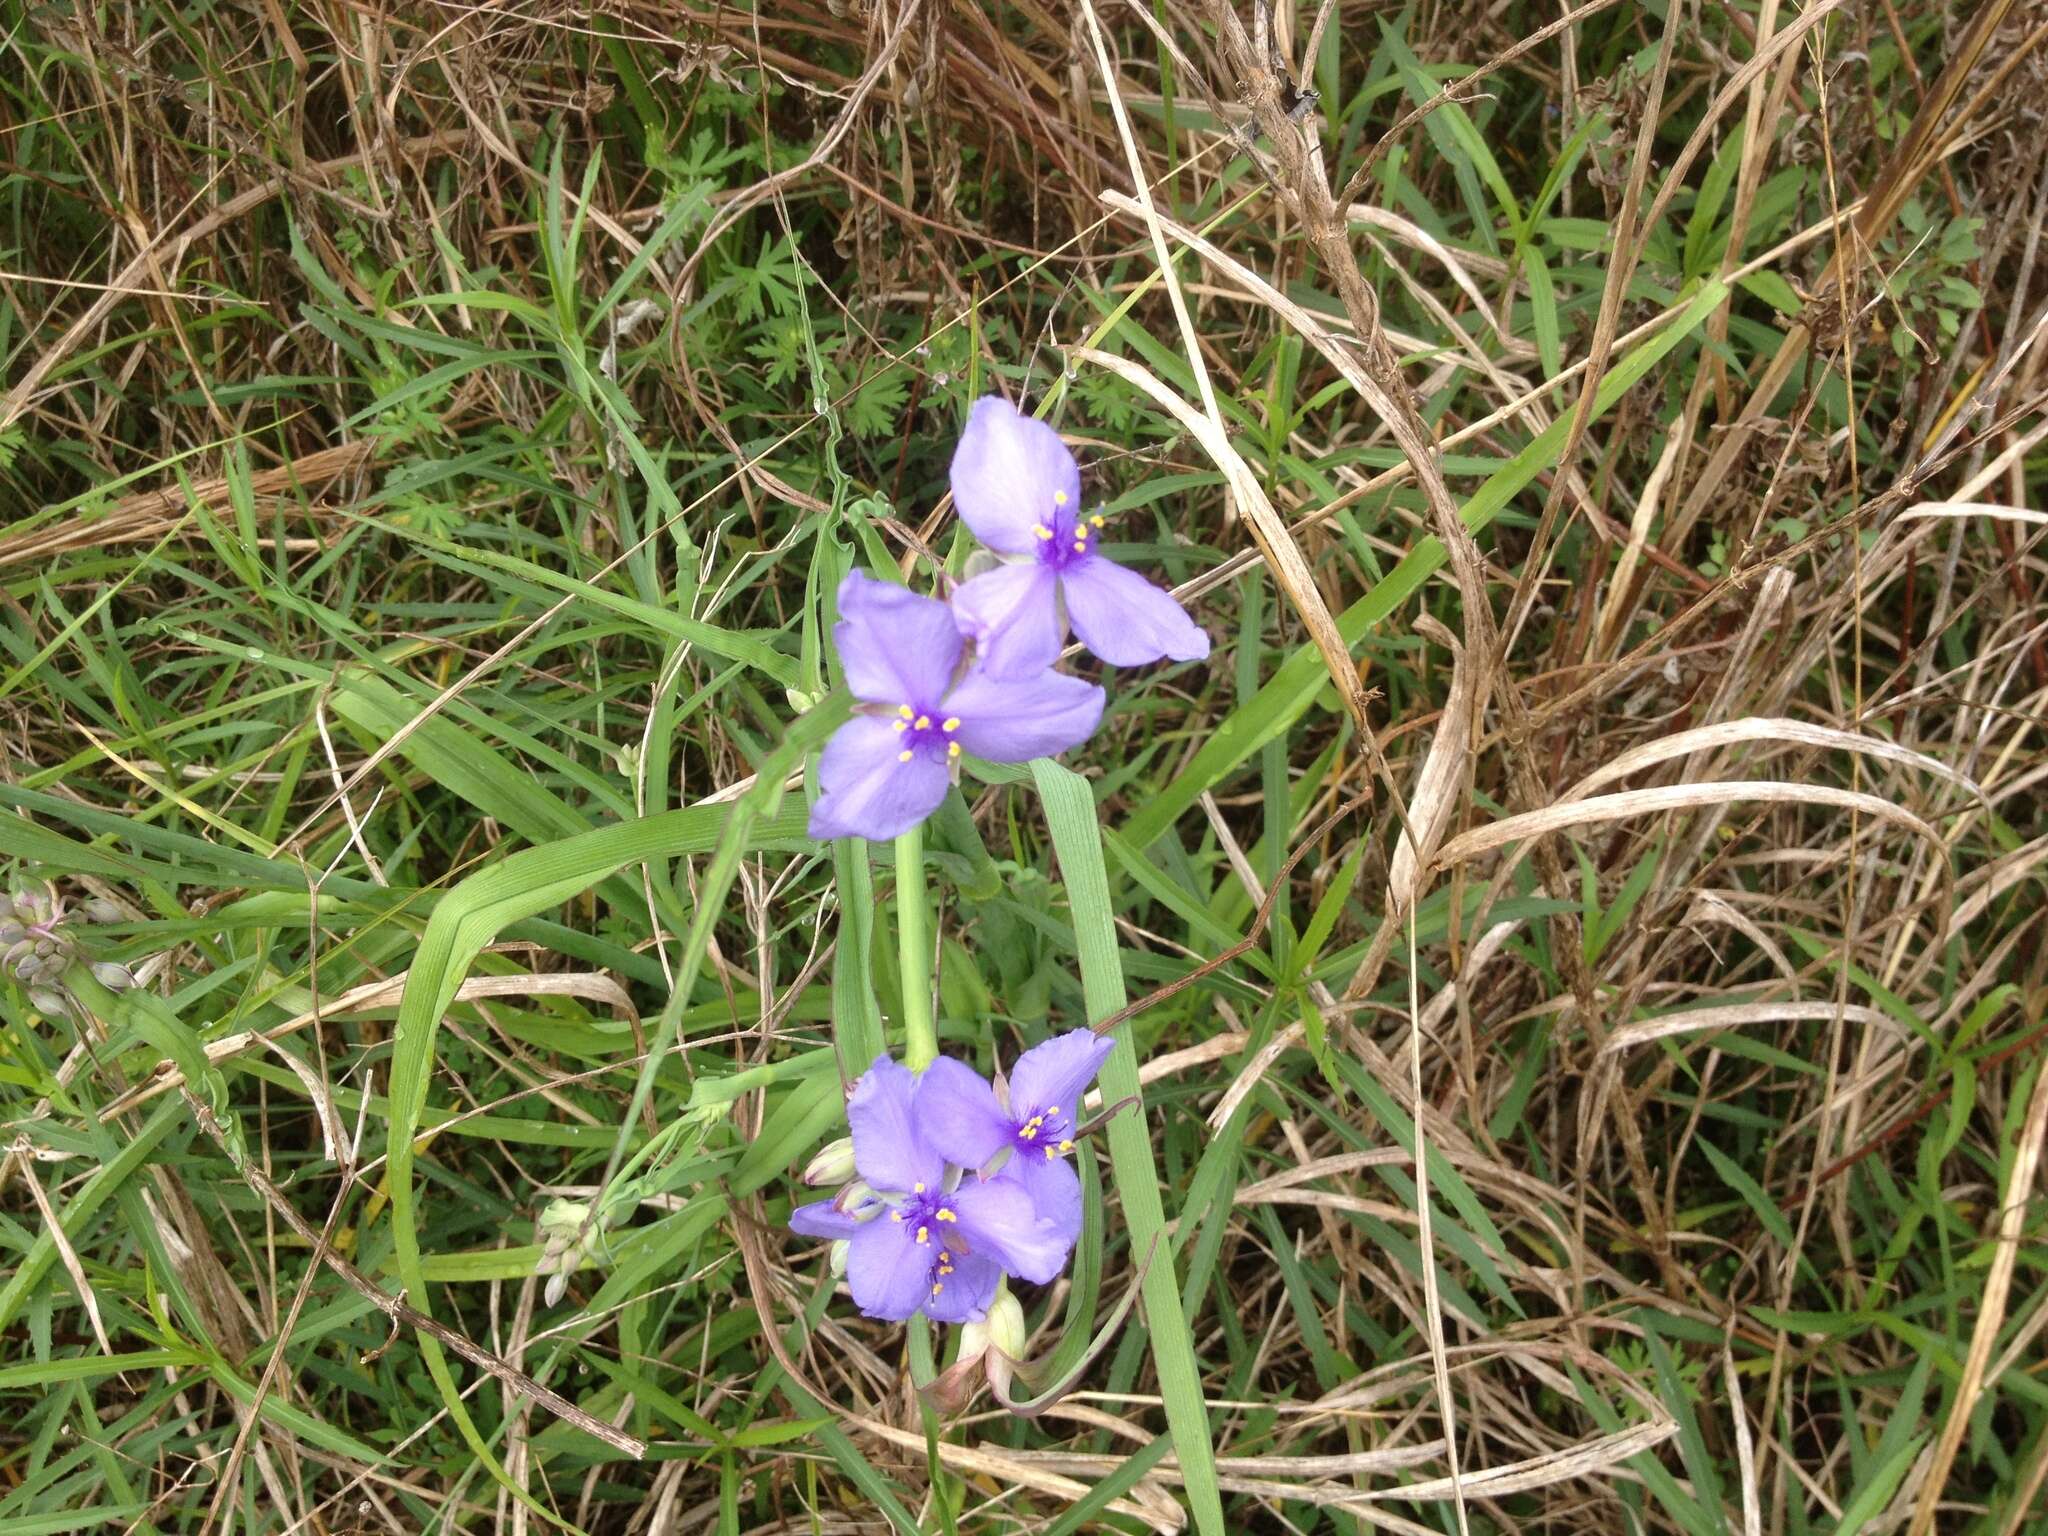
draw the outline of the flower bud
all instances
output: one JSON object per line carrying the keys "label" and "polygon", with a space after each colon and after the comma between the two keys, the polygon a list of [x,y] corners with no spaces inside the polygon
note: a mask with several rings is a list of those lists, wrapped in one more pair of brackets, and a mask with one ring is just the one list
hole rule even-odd
{"label": "flower bud", "polygon": [[562,1199],[554,1199],[543,1209],[537,1219],[538,1232],[547,1247],[558,1251],[576,1238],[590,1214],[590,1206],[585,1202]]}
{"label": "flower bud", "polygon": [[802,1182],[810,1187],[842,1186],[855,1175],[855,1162],[851,1136],[838,1138],[819,1149],[807,1166],[802,1176]]}
{"label": "flower bud", "polygon": [[988,1323],[982,1319],[974,1319],[961,1325],[958,1359],[963,1362],[978,1359],[985,1355],[990,1345],[990,1331]]}
{"label": "flower bud", "polygon": [[91,967],[92,974],[101,984],[110,990],[118,992],[130,989],[137,985],[137,979],[125,966],[111,962],[96,962]]}
{"label": "flower bud", "polygon": [[40,987],[28,989],[28,999],[32,1007],[46,1017],[54,1018],[64,1015],[67,1010],[67,1001],[63,993]]}
{"label": "flower bud", "polygon": [[125,920],[126,915],[118,904],[106,898],[94,897],[83,903],[80,909],[89,922],[104,924],[121,922]]}
{"label": "flower bud", "polygon": [[986,1321],[980,1325],[985,1331],[987,1344],[1012,1361],[1022,1360],[1029,1340],[1021,1303],[1009,1292],[1006,1285],[1001,1285],[987,1310]]}
{"label": "flower bud", "polygon": [[834,1279],[843,1279],[846,1273],[851,1241],[844,1239],[837,1239],[830,1244],[828,1256],[829,1270]]}
{"label": "flower bud", "polygon": [[548,1276],[542,1292],[547,1306],[557,1305],[566,1293],[570,1276],[594,1250],[601,1236],[596,1223],[590,1221],[591,1207],[589,1203],[556,1198],[543,1208],[536,1221],[536,1235],[543,1240],[543,1251],[534,1273]]}

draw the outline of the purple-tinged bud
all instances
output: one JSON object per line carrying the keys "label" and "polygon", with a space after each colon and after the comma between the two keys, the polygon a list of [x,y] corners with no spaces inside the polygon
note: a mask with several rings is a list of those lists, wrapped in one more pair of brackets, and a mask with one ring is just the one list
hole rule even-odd
{"label": "purple-tinged bud", "polygon": [[118,904],[107,898],[94,897],[82,904],[80,910],[89,922],[103,924],[126,921],[126,914]]}
{"label": "purple-tinged bud", "polygon": [[96,962],[91,967],[92,974],[102,985],[115,992],[128,990],[137,986],[137,979],[127,967],[113,962]]}
{"label": "purple-tinged bud", "polygon": [[819,1149],[807,1166],[802,1176],[802,1182],[811,1187],[843,1186],[856,1172],[852,1137],[840,1137]]}
{"label": "purple-tinged bud", "polygon": [[27,995],[31,1006],[46,1017],[54,1018],[63,1015],[68,1011],[67,1000],[63,993],[45,988],[30,988]]}

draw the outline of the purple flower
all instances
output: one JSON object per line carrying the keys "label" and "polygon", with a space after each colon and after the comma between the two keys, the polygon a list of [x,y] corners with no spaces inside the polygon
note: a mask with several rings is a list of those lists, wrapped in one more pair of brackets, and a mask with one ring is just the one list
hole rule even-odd
{"label": "purple flower", "polygon": [[959,1061],[940,1057],[927,1071],[922,1089],[922,1131],[946,1159],[967,1168],[986,1168],[1008,1150],[998,1176],[1016,1180],[1028,1191],[1039,1214],[1054,1223],[1070,1247],[1081,1227],[1082,1197],[1078,1178],[1064,1155],[1071,1151],[1082,1097],[1113,1047],[1113,1040],[1079,1028],[1048,1040],[1026,1051],[1016,1062],[1008,1083],[1007,1103],[1000,1101],[991,1085]]}
{"label": "purple flower", "polygon": [[920,1311],[938,1322],[960,1322],[983,1316],[1003,1272],[1040,1284],[1056,1276],[1072,1243],[1060,1225],[1040,1215],[1024,1185],[1014,1179],[963,1177],[933,1144],[924,1128],[934,1100],[950,1097],[950,1081],[927,1074],[921,1079],[883,1055],[864,1073],[847,1104],[857,1168],[882,1209],[857,1215],[830,1201],[799,1207],[790,1225],[809,1235],[848,1239],[846,1278],[858,1307],[870,1317],[901,1321]]}
{"label": "purple flower", "polygon": [[999,396],[978,400],[951,461],[951,487],[960,516],[984,544],[1013,560],[964,583],[955,594],[953,609],[963,632],[975,639],[981,667],[1004,677],[1049,666],[1059,653],[1067,621],[1089,650],[1111,665],[1134,666],[1163,658],[1198,661],[1209,656],[1209,639],[1170,594],[1096,552],[1104,517],[1082,515],[1078,466],[1051,426],[1020,414]]}
{"label": "purple flower", "polygon": [[996,762],[1022,762],[1063,751],[1087,739],[1099,721],[1105,698],[1101,688],[1045,668],[993,677],[981,666],[961,669],[964,643],[947,605],[855,571],[840,585],[834,641],[850,688],[862,706],[829,740],[820,760],[820,797],[810,810],[809,835],[822,839],[856,835],[881,842],[922,822],[941,803],[963,750]]}

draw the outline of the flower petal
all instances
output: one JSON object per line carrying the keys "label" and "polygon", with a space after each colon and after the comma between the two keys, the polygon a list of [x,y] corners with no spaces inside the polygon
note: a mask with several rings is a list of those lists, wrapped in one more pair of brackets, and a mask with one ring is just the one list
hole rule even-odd
{"label": "flower petal", "polygon": [[1054,1221],[1040,1216],[1024,1184],[1007,1176],[982,1181],[966,1180],[948,1199],[958,1214],[957,1228],[974,1254],[991,1258],[1012,1274],[1036,1284],[1053,1279],[1065,1264],[1073,1241]]}
{"label": "flower petal", "polygon": [[835,1198],[797,1206],[791,1211],[789,1227],[800,1235],[829,1239],[850,1238],[868,1223],[864,1223],[840,1208]]}
{"label": "flower petal", "polygon": [[857,835],[875,841],[887,841],[923,821],[943,800],[951,779],[944,762],[921,754],[901,762],[902,740],[888,721],[858,715],[835,731],[821,756],[819,771],[820,797],[811,807],[808,835],[821,840]]}
{"label": "flower petal", "polygon": [[949,478],[957,510],[970,528],[987,546],[1012,555],[1033,552],[1040,542],[1033,528],[1050,525],[1060,506],[1079,508],[1079,467],[1052,427],[1021,414],[998,395],[977,400],[953,457]]}
{"label": "flower petal", "polygon": [[1057,573],[1049,566],[1033,561],[1001,565],[960,585],[955,591],[952,606],[960,632],[976,642],[976,667],[994,677],[1028,676],[1051,666],[1058,658],[1065,630],[1059,609]]}
{"label": "flower petal", "polygon": [[1079,1177],[1068,1158],[1060,1155],[1046,1157],[1040,1149],[1020,1150],[1004,1168],[1002,1176],[1013,1179],[1027,1191],[1039,1216],[1052,1223],[1069,1244],[1080,1234],[1083,1212],[1083,1197]]}
{"label": "flower petal", "polygon": [[1133,666],[1165,658],[1181,661],[1206,659],[1210,650],[1210,639],[1172,596],[1140,575],[1102,556],[1094,556],[1071,563],[1063,572],[1061,583],[1067,614],[1077,636],[1099,658],[1116,666]]}
{"label": "flower petal", "polygon": [[962,648],[959,632],[948,607],[937,599],[919,595],[896,583],[880,581],[858,570],[849,572],[837,592],[839,619],[832,636],[849,688],[859,699],[894,706],[928,707],[943,694],[957,666]]}
{"label": "flower petal", "polygon": [[850,1238],[845,1274],[855,1302],[866,1316],[899,1322],[912,1316],[927,1301],[937,1249],[916,1243],[907,1224],[885,1217],[866,1224]]}
{"label": "flower petal", "polygon": [[1022,762],[1064,751],[1088,739],[1098,723],[1106,700],[1103,689],[1076,678],[1046,670],[1026,678],[997,679],[977,667],[946,697],[944,708],[962,721],[957,738],[967,751],[996,762]]}
{"label": "flower petal", "polygon": [[927,1316],[937,1322],[960,1323],[982,1317],[993,1299],[1002,1271],[996,1262],[982,1255],[955,1252],[953,1256],[953,1274],[943,1276],[933,1273],[930,1282],[943,1288],[935,1295],[928,1286],[923,1308]]}
{"label": "flower petal", "polygon": [[1009,1076],[1011,1108],[1021,1121],[1034,1115],[1058,1112],[1077,1124],[1080,1119],[1080,1100],[1114,1046],[1113,1038],[1082,1027],[1057,1035],[1024,1052],[1013,1066]]}
{"label": "flower petal", "polygon": [[941,1056],[933,1061],[920,1078],[912,1105],[919,1129],[931,1148],[947,1161],[968,1168],[978,1168],[989,1162],[1012,1138],[1013,1124],[1000,1108],[990,1083],[956,1058]]}
{"label": "flower petal", "polygon": [[[927,1185],[936,1190],[944,1178],[943,1160],[917,1132],[913,1111],[915,1077],[904,1067],[883,1054],[863,1074],[848,1101],[847,1115],[853,1138],[856,1166],[862,1178],[877,1191],[910,1192]],[[897,1225],[885,1217],[870,1225]]]}

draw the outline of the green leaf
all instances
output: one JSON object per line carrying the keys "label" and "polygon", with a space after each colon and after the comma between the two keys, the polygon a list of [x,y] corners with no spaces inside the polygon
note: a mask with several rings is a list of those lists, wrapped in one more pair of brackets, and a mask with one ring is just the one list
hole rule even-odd
{"label": "green leaf", "polygon": [[[1115,1046],[1099,1077],[1105,1104],[1133,1098],[1138,1103],[1114,1116],[1108,1127],[1112,1174],[1129,1230],[1132,1254],[1153,1253],[1143,1286],[1147,1333],[1195,1527],[1202,1536],[1224,1536],[1225,1527],[1201,1375],[1182,1308],[1172,1244],[1167,1240],[1160,1188],[1129,1026],[1117,1030]],[[1031,765],[1052,837],[1072,914],[1088,1017],[1100,1020],[1120,1010],[1126,1002],[1096,808],[1086,780],[1046,758]]]}

